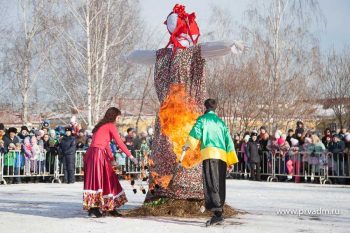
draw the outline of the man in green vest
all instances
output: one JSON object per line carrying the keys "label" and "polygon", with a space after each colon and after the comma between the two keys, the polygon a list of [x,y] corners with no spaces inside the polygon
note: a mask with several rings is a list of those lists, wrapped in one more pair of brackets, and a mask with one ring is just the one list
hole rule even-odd
{"label": "man in green vest", "polygon": [[206,109],[205,113],[197,119],[195,124],[190,132],[189,137],[183,149],[186,150],[189,148],[195,150],[200,142],[200,150],[203,163],[203,183],[206,209],[213,212],[212,218],[206,222],[206,226],[218,225],[224,221],[223,215],[223,207],[225,202],[226,190],[226,176],[227,166],[230,166],[238,162],[238,160],[229,130],[223,120],[218,117],[215,112],[217,105],[217,101],[213,99],[207,99],[204,104]]}

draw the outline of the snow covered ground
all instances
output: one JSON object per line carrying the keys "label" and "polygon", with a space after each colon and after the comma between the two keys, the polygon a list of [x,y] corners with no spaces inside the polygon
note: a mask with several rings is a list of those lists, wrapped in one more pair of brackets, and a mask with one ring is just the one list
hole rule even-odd
{"label": "snow covered ground", "polygon": [[[237,232],[241,233],[248,232],[328,232],[349,232],[350,224],[350,187],[344,186],[324,186],[307,184],[275,183],[257,182],[238,180],[227,180],[227,201],[231,206],[249,213],[231,219],[227,219],[225,225],[209,228],[204,227],[205,219],[185,219],[148,217],[144,218],[116,218],[108,217],[100,219],[88,218],[86,213],[82,209],[82,183],[77,183],[73,185],[63,184],[27,184],[0,186],[0,233],[27,233],[31,232],[40,233],[83,233],[94,232],[98,233],[121,232],[125,233],[130,232],[134,233],[141,232],[146,233],[151,232],[155,233],[178,232]],[[126,191],[130,202],[123,208],[133,208],[141,205],[144,197],[141,193],[133,194],[130,186],[125,182],[121,182]],[[310,215],[307,211],[330,211],[334,209],[336,213],[332,215],[323,213],[314,215]],[[278,211],[289,211],[296,210],[295,214],[278,215]],[[303,210],[305,214],[298,215]]]}

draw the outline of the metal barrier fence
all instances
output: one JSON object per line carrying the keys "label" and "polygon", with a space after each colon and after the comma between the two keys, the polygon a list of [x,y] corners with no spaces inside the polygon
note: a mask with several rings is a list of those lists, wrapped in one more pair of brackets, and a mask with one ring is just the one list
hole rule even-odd
{"label": "metal barrier fence", "polygon": [[[19,150],[12,150],[7,153],[0,153],[0,184],[5,184],[15,182],[21,182],[22,179],[30,179],[33,181],[38,181],[38,179],[50,179],[53,184],[55,182],[62,183],[60,178],[64,176],[63,157],[57,154],[53,154],[44,150],[32,157],[27,157]],[[118,168],[122,174],[140,174],[144,171],[144,167],[147,162],[147,154],[145,155],[139,151],[135,151],[134,156],[138,159],[139,165],[135,165],[122,153],[116,153],[116,159],[119,165]],[[85,150],[77,150],[75,154],[75,176],[80,177],[84,176],[84,156],[86,152]]]}
{"label": "metal barrier fence", "polygon": [[[279,151],[274,152],[266,151],[260,156],[261,162],[255,168],[253,172],[258,179],[262,177],[271,182],[294,179],[295,182],[313,182],[317,179],[322,184],[330,184],[334,182],[341,183],[345,183],[347,179],[350,179],[350,155],[343,153],[333,154],[329,152],[321,153],[315,153],[297,152],[289,151],[284,153]],[[52,183],[56,182],[61,183],[61,177],[64,176],[63,165],[63,157],[43,151],[32,158],[25,157],[21,151],[14,150],[5,154],[0,152],[0,184],[6,184],[7,182],[20,181],[24,178],[29,179],[49,179]],[[140,175],[142,173],[148,173],[147,169],[148,157],[147,153],[141,153],[141,151],[135,151],[134,155],[138,160],[139,164],[135,165],[122,153],[117,153],[115,156],[119,165],[118,168],[120,174]],[[230,174],[236,177],[250,178],[252,174],[251,164],[247,161],[246,155],[242,152],[238,152],[238,157],[240,158],[240,162],[234,166]],[[84,174],[84,156],[86,151],[82,150],[77,150],[75,156],[75,176],[82,177]]]}
{"label": "metal barrier fence", "polygon": [[268,182],[274,182],[282,180],[293,180],[297,183],[302,181],[307,182],[314,182],[317,178],[321,184],[330,184],[335,181],[338,183],[345,183],[346,179],[350,179],[350,164],[349,155],[345,153],[338,153],[334,154],[329,152],[319,153],[312,153],[293,151],[282,152],[278,151],[273,152],[267,151],[263,152],[260,156],[261,161],[258,168],[252,169],[251,164],[249,162],[245,153],[240,151],[238,154],[240,161],[233,169],[230,173],[236,177],[250,178],[255,175],[259,178],[264,176]]}

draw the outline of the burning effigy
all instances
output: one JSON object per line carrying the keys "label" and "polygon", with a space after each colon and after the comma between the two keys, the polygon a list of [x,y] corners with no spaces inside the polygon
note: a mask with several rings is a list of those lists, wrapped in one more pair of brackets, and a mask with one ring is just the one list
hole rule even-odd
{"label": "burning effigy", "polygon": [[149,191],[145,201],[157,198],[166,198],[178,200],[203,200],[202,167],[199,147],[193,150],[187,151],[181,166],[177,166],[186,140],[190,131],[196,120],[203,112],[203,104],[206,97],[205,88],[205,78],[204,71],[206,58],[217,57],[232,53],[238,54],[245,49],[244,44],[236,41],[222,41],[199,43],[200,31],[196,21],[196,13],[187,13],[184,6],[176,4],[172,11],[168,16],[165,23],[170,34],[169,41],[165,48],[157,50],[135,50],[125,57],[127,62],[149,65],[155,65],[154,78],[155,89],[160,103],[160,109],[156,119],[154,139],[152,145],[152,154],[149,160],[151,162],[149,180]]}

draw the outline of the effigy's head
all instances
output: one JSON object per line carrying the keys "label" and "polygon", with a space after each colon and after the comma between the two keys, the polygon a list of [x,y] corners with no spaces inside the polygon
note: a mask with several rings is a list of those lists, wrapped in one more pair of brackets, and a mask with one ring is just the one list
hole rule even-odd
{"label": "effigy's head", "polygon": [[176,48],[186,48],[197,44],[200,35],[200,31],[195,19],[196,19],[195,13],[188,14],[185,10],[185,6],[178,4],[176,4],[164,23],[167,27],[167,29],[170,34],[169,44],[173,45],[175,49]]}

